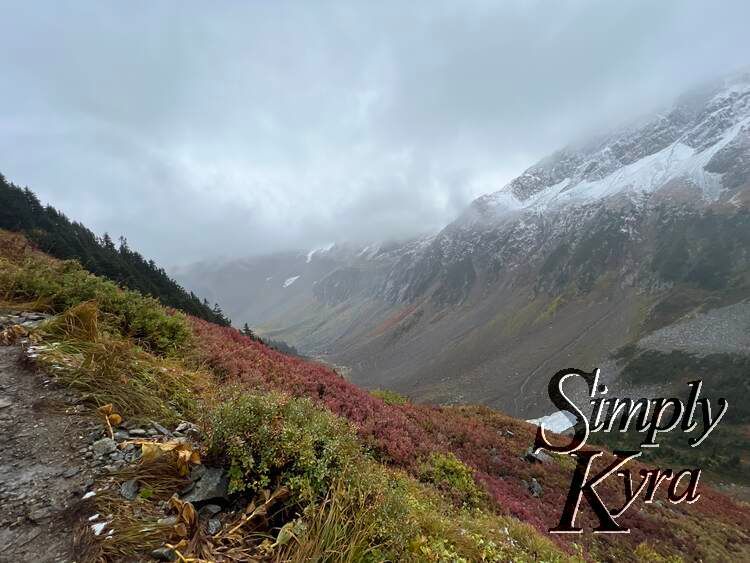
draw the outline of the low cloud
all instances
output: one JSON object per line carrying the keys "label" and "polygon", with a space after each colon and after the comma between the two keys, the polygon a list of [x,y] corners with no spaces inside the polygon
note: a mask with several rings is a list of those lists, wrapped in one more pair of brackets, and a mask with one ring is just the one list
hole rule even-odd
{"label": "low cloud", "polygon": [[332,240],[375,240],[436,230],[454,218],[475,196],[495,190],[542,156],[575,139],[655,109],[694,84],[748,64],[750,7],[746,2],[552,2],[211,3],[176,1],[155,3],[37,2],[32,6],[2,2],[5,26],[0,39],[0,172],[100,233],[126,234],[132,246],[166,264],[314,246]]}

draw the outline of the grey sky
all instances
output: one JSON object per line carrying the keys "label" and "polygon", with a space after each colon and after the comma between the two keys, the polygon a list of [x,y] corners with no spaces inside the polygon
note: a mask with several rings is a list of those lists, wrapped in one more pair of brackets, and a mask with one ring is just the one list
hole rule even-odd
{"label": "grey sky", "polygon": [[0,172],[100,233],[126,234],[132,246],[168,265],[220,255],[248,255],[288,248],[308,248],[337,239],[381,239],[437,229],[452,219],[473,197],[496,189],[545,154],[585,134],[657,107],[696,82],[750,64],[750,2],[667,1],[327,2],[105,2],[0,2],[3,24],[0,41]]}

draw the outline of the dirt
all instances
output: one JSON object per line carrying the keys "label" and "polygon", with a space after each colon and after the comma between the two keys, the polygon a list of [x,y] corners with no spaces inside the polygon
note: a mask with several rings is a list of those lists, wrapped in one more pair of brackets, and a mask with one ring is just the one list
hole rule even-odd
{"label": "dirt", "polygon": [[93,482],[94,471],[85,454],[90,441],[88,436],[97,429],[96,420],[84,413],[76,397],[24,363],[21,348],[17,346],[0,347],[0,561],[66,562],[74,560],[72,548],[72,531],[75,507]]}

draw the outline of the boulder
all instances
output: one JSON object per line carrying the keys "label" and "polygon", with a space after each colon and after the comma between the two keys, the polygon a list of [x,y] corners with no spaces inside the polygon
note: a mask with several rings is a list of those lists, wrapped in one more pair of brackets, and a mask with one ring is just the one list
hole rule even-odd
{"label": "boulder", "polygon": [[211,500],[222,499],[226,501],[229,481],[228,476],[224,470],[220,468],[205,467],[205,470],[195,483],[193,488],[183,496],[183,501],[194,503],[203,503]]}

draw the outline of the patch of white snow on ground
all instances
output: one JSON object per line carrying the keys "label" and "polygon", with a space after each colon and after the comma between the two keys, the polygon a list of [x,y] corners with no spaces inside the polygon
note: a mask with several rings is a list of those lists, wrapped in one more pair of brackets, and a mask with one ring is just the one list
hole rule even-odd
{"label": "patch of white snow on ground", "polygon": [[560,433],[574,426],[576,421],[576,417],[568,411],[558,411],[552,414],[535,419],[526,420],[527,422],[539,426],[543,426],[544,429],[553,432]]}
{"label": "patch of white snow on ground", "polygon": [[329,244],[319,247],[313,249],[308,252],[306,258],[306,263],[310,263],[313,257],[313,255],[319,252],[327,252],[331,250],[336,243],[329,243]]}
{"label": "patch of white snow on ground", "polygon": [[298,275],[286,279],[282,286],[284,288],[286,288],[292,285],[300,276]]}

